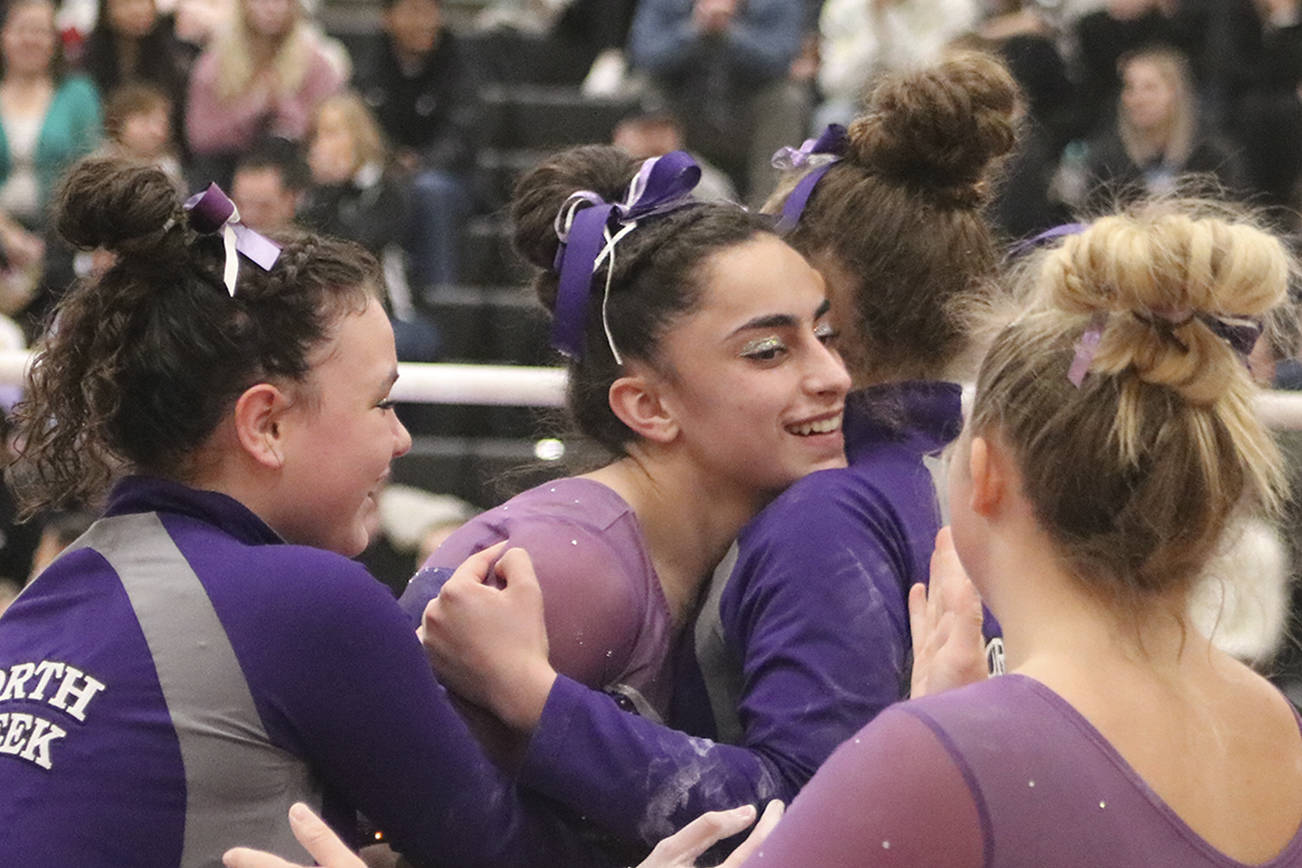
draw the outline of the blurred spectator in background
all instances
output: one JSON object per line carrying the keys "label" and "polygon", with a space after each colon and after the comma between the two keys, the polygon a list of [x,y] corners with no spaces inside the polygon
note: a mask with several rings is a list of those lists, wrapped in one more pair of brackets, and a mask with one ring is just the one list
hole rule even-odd
{"label": "blurred spectator in background", "polygon": [[1074,34],[1077,45],[1080,85],[1077,100],[1077,134],[1088,137],[1107,127],[1114,121],[1116,101],[1121,88],[1119,62],[1123,56],[1150,45],[1161,44],[1179,49],[1188,57],[1200,57],[1206,37],[1200,26],[1206,21],[1199,0],[1107,0],[1104,8],[1082,16],[1075,23]]}
{"label": "blurred spectator in background", "polygon": [[1253,51],[1234,67],[1236,74],[1230,85],[1230,113],[1244,150],[1247,173],[1253,188],[1264,194],[1269,204],[1296,207],[1298,203],[1297,187],[1302,168],[1302,0],[1255,0],[1258,13],[1257,29],[1253,34]]}
{"label": "blurred spectator in background", "polygon": [[339,90],[347,74],[339,68],[336,54],[307,21],[298,0],[237,0],[233,24],[217,36],[196,62],[191,76],[185,122],[187,140],[194,162],[192,174],[198,186],[211,180],[228,187],[236,158],[267,136],[296,141],[303,139],[315,108],[328,96]]}
{"label": "blurred spectator in background", "polygon": [[428,362],[437,359],[438,335],[432,324],[418,309],[406,273],[406,258],[402,244],[409,226],[409,199],[402,183],[389,171],[386,147],[376,119],[358,94],[349,91],[327,98],[315,112],[306,153],[312,181],[299,207],[298,221],[314,231],[355,241],[370,250],[383,265],[388,312],[393,325],[399,360]]}
{"label": "blurred spectator in background", "polygon": [[377,35],[358,55],[355,86],[377,118],[394,151],[394,161],[406,175],[411,197],[411,220],[403,242],[411,257],[412,282],[418,290],[455,284],[459,278],[458,255],[461,228],[472,208],[468,177],[473,169],[478,111],[477,79],[464,49],[443,22],[441,0],[386,0],[382,33]]}
{"label": "blurred spectator in background", "polygon": [[179,157],[176,152],[172,123],[173,112],[171,99],[165,92],[152,84],[131,82],[116,89],[105,105],[104,124],[108,148],[122,155],[158,166],[172,179],[179,192],[185,192],[185,183]]}
{"label": "blurred spectator in background", "polygon": [[989,218],[1007,237],[1024,238],[1067,221],[1069,212],[1052,191],[1061,152],[1074,133],[1075,93],[1065,61],[1058,48],[1058,34],[1048,16],[1036,0],[983,0],[984,16],[971,33],[957,39],[953,45],[995,53],[1007,64],[1021,90],[1018,148],[1006,165],[997,193],[991,204]]}
{"label": "blurred spectator in background", "polygon": [[310,183],[310,174],[297,149],[285,142],[271,142],[237,162],[231,187],[231,197],[240,212],[242,223],[260,232],[271,233],[285,230],[293,224],[301,199]]}
{"label": "blurred spectator in background", "polygon": [[184,99],[191,55],[174,35],[171,20],[160,15],[154,0],[100,0],[98,18],[84,46],[81,67],[96,85],[103,99],[111,99],[118,87],[131,83],[148,83],[159,89],[169,101],[170,110],[176,113],[168,118],[178,136],[181,130],[181,106]]}
{"label": "blurred spectator in background", "polygon": [[63,244],[46,242],[46,210],[55,181],[69,165],[95,148],[101,136],[100,102],[93,83],[83,77],[65,74],[61,48],[55,28],[53,5],[47,0],[14,0],[4,7],[0,36],[0,251],[3,255],[7,292],[27,292],[32,301],[25,306],[21,322],[29,337],[34,336],[53,300],[72,277],[72,252]]}
{"label": "blurred spectator in background", "polygon": [[821,64],[818,81],[824,100],[815,114],[815,125],[820,131],[828,122],[847,124],[861,112],[868,87],[876,75],[934,63],[950,41],[967,31],[977,22],[979,11],[977,0],[825,0],[820,18]]}
{"label": "blurred spectator in background", "polygon": [[1123,83],[1115,126],[1089,145],[1088,173],[1095,185],[1087,200],[1092,207],[1110,207],[1118,195],[1126,199],[1126,193],[1158,195],[1175,191],[1183,174],[1202,173],[1213,175],[1225,191],[1242,193],[1242,176],[1236,157],[1213,133],[1200,125],[1189,63],[1183,54],[1173,48],[1157,47],[1140,50],[1123,58],[1119,64]]}
{"label": "blurred spectator in background", "polygon": [[[668,107],[650,102],[635,109],[619,121],[613,130],[612,143],[636,159],[641,160],[687,148],[682,121]],[[693,156],[702,172],[701,179],[692,192],[695,197],[703,200],[738,202],[737,191],[726,174],[698,155]]]}
{"label": "blurred spectator in background", "polygon": [[758,206],[767,197],[778,177],[769,162],[773,153],[788,142],[801,140],[808,124],[809,96],[805,86],[788,78],[791,66],[801,51],[805,17],[804,4],[790,0],[640,0],[630,36],[630,52],[633,65],[650,76],[652,83],[686,125],[687,145],[724,170],[747,201]]}
{"label": "blurred spectator in background", "polygon": [[503,0],[488,7],[479,17],[477,24],[482,33],[483,58],[491,75],[496,79],[553,85],[581,85],[589,96],[611,96],[622,88],[627,67],[623,50],[627,40],[638,0]]}

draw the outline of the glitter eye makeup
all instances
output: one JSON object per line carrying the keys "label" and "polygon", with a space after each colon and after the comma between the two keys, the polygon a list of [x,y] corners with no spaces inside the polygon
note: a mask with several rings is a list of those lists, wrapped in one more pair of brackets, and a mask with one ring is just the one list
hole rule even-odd
{"label": "glitter eye makeup", "polygon": [[775,358],[777,354],[785,349],[785,345],[778,337],[772,336],[751,341],[744,345],[740,353],[743,358],[748,358],[764,360],[769,360]]}

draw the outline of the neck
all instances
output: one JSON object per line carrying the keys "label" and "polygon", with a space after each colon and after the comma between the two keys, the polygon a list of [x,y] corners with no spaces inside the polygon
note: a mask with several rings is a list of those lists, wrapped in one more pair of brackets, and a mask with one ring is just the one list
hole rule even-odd
{"label": "neck", "polygon": [[676,456],[654,454],[653,450],[635,449],[633,454],[585,476],[611,487],[629,504],[637,518],[676,626],[684,622],[706,581],[744,525],[760,510],[768,498],[750,492],[730,491],[726,485],[712,485],[701,476],[699,468]]}
{"label": "neck", "polygon": [[1151,601],[1142,612],[1123,612],[1087,589],[1083,581],[1069,572],[1040,532],[1021,537],[1010,544],[996,538],[989,551],[987,575],[1005,577],[986,590],[986,599],[1002,626],[1009,670],[1031,675],[1057,688],[1066,683],[1112,682],[1118,671],[1141,671],[1160,680],[1183,678],[1190,661],[1206,657],[1207,641],[1187,621],[1183,594]]}

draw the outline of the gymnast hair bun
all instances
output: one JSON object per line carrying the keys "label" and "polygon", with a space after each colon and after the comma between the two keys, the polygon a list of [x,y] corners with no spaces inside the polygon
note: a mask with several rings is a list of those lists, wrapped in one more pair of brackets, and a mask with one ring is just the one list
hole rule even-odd
{"label": "gymnast hair bun", "polygon": [[1242,373],[1242,362],[1223,338],[1214,333],[1207,319],[1229,317],[1258,318],[1286,300],[1291,258],[1277,238],[1240,218],[1200,214],[1192,209],[1177,210],[1159,203],[1096,221],[1086,232],[1069,238],[1045,257],[1039,281],[1042,305],[1074,313],[1130,314],[1110,317],[1091,370],[1117,373],[1131,368],[1142,381],[1171,387],[1194,405],[1216,401]]}
{"label": "gymnast hair bun", "polygon": [[872,91],[868,112],[854,121],[849,128],[849,158],[881,176],[933,192],[941,200],[968,207],[979,205],[988,197],[987,177],[996,160],[1012,151],[1016,143],[1014,112],[1019,90],[1007,68],[992,56],[975,52],[963,52],[933,66],[915,72],[885,77]]}
{"label": "gymnast hair bun", "polygon": [[609,146],[592,145],[573,148],[551,157],[524,175],[517,183],[511,206],[515,248],[526,260],[545,271],[534,284],[539,298],[550,311],[554,308],[556,289],[554,262],[559,244],[554,224],[560,209],[572,194],[581,190],[594,192],[610,203],[621,200],[638,164],[622,150]]}
{"label": "gymnast hair bun", "polygon": [[78,163],[66,176],[56,194],[54,208],[57,230],[70,244],[83,249],[105,248],[118,253],[139,253],[160,257],[165,255],[167,247],[183,246],[185,233],[168,231],[185,223],[174,185],[159,168],[118,158],[89,158]]}

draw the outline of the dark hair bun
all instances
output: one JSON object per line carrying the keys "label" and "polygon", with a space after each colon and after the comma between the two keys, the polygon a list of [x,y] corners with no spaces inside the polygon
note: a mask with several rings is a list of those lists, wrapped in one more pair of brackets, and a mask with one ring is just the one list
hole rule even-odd
{"label": "dark hair bun", "polygon": [[[585,190],[596,193],[607,201],[614,202],[623,198],[626,189],[636,170],[637,162],[623,151],[610,146],[592,145],[573,148],[549,158],[523,176],[516,186],[511,208],[515,247],[526,260],[544,270],[552,270],[559,243],[555,230],[555,220],[565,201],[576,191]],[[536,286],[540,299],[550,309],[554,306],[555,280],[538,280]]]}
{"label": "dark hair bun", "polygon": [[176,190],[166,174],[156,167],[117,158],[89,158],[74,165],[57,190],[54,206],[56,225],[60,234],[74,246],[85,249],[103,247],[116,251],[135,242],[159,241],[170,218],[180,219],[181,212]]}
{"label": "dark hair bun", "polygon": [[849,130],[849,157],[880,175],[931,190],[962,205],[977,205],[986,198],[986,177],[996,159],[1012,151],[1017,140],[1013,116],[1019,89],[1006,67],[996,57],[976,52],[963,52],[925,70],[886,77],[873,89],[867,114],[854,121]]}

